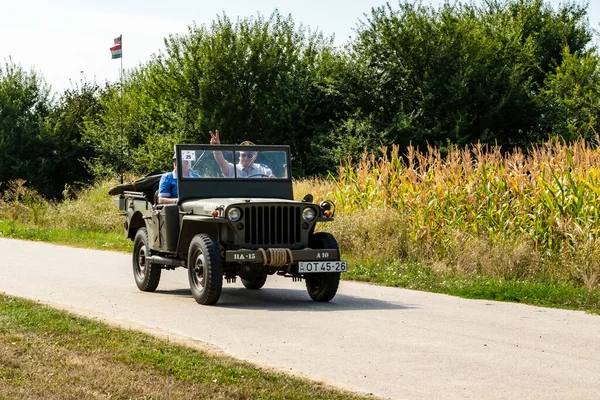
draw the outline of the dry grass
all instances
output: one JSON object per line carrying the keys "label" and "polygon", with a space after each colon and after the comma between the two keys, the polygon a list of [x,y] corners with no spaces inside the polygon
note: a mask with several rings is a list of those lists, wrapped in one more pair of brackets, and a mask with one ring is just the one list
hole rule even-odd
{"label": "dry grass", "polygon": [[75,194],[73,198],[53,205],[53,206],[43,222],[44,226],[54,229],[74,229],[84,231],[111,232],[121,232],[123,220],[115,211],[115,206],[111,198],[107,194],[109,189],[118,183],[115,181],[104,181],[92,187],[83,190]]}
{"label": "dry grass", "polygon": [[207,388],[199,388],[189,382],[180,382],[172,377],[147,371],[142,368],[121,363],[115,363],[112,351],[105,349],[95,349],[91,351],[82,351],[51,344],[51,339],[28,334],[17,334],[13,333],[0,344],[0,379],[3,383],[0,387],[0,397],[35,399],[95,399],[118,398],[145,398],[158,397],[157,394],[167,394],[166,398],[181,399],[210,398],[227,398],[210,392]]}
{"label": "dry grass", "polygon": [[326,180],[314,178],[302,179],[294,181],[294,191],[295,199],[302,199],[305,195],[311,193],[314,197],[314,201],[318,203],[319,202],[327,199],[332,200],[335,198],[335,194],[337,190],[335,183],[331,180]]}
{"label": "dry grass", "polygon": [[340,246],[341,253],[359,255],[362,259],[371,261],[415,258],[419,256],[413,252],[417,249],[412,247],[410,239],[406,235],[406,219],[396,211],[389,209],[369,209],[359,213],[337,215],[335,221],[329,224],[319,226],[324,230],[331,232],[336,238]]}
{"label": "dry grass", "polygon": [[26,301],[0,295],[0,398],[19,399],[279,399],[357,399],[363,397],[329,387],[322,384],[274,371],[267,371],[229,357],[215,355],[181,346],[143,334],[114,328]]}
{"label": "dry grass", "polygon": [[8,182],[7,188],[0,200],[0,220],[6,220],[48,229],[105,232],[119,232],[122,225],[122,219],[115,211],[115,206],[108,194],[109,189],[117,184],[115,180],[107,180],[85,189],[71,194],[69,198],[61,202],[51,202],[46,200],[34,190],[27,187],[24,179]]}

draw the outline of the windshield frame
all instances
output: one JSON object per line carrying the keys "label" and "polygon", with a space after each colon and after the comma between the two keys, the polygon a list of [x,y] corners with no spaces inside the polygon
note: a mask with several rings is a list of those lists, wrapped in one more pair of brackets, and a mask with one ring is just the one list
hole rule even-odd
{"label": "windshield frame", "polygon": [[[194,198],[208,198],[215,197],[272,198],[293,199],[293,191],[290,147],[286,145],[255,145],[251,146],[241,145],[181,144],[175,145],[179,201]],[[286,164],[284,167],[288,176],[283,178],[279,177],[267,178],[254,178],[236,177],[237,173],[232,177],[191,178],[182,176],[182,152],[187,150],[228,151],[236,152],[243,151],[280,151],[285,153]],[[205,156],[213,157],[211,153]]]}
{"label": "windshield frame", "polygon": [[[275,176],[268,179],[280,181],[291,181],[292,177],[290,165],[291,163],[290,150],[289,146],[273,145],[252,146],[230,145],[209,145],[205,144],[199,145],[187,144],[177,145],[175,150],[176,154],[178,180],[190,180],[194,181],[203,180],[235,180],[235,181],[248,178],[243,176],[238,176],[238,170],[236,166],[239,151],[250,151],[259,153],[263,152],[281,152],[285,154],[285,163],[283,167],[286,175],[285,177]],[[218,151],[229,152],[233,155],[234,175],[230,177],[223,176],[206,178],[202,176],[198,177],[184,177],[182,165],[183,164],[182,155],[183,151],[204,151],[211,152]],[[206,157],[213,157],[212,153],[208,153]],[[267,166],[274,170],[274,166]],[[254,180],[254,177],[249,180]]]}

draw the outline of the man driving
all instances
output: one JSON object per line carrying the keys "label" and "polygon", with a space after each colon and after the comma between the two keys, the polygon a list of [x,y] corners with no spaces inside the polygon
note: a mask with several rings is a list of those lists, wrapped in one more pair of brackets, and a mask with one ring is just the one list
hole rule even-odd
{"label": "man driving", "polygon": [[[218,164],[224,177],[253,178],[262,178],[266,177],[271,178],[276,178],[272,171],[268,166],[255,163],[256,158],[258,155],[258,151],[242,150],[238,152],[239,154],[239,160],[235,167],[237,175],[234,175],[234,165],[226,160],[223,156],[222,152],[218,151],[213,152],[214,157]],[[212,131],[209,132],[211,136],[210,144],[215,145],[221,144],[218,130],[216,130],[214,134]],[[246,141],[241,143],[241,145],[254,145],[252,142]]]}

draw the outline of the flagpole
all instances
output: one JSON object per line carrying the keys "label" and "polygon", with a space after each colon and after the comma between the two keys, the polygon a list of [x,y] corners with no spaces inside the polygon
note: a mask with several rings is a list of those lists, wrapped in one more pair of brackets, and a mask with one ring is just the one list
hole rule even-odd
{"label": "flagpole", "polygon": [[122,119],[123,109],[123,67],[122,38],[122,34],[120,34],[121,51],[120,64],[121,62],[120,71],[120,90],[121,94],[120,115],[120,138],[121,156],[121,160],[120,164],[121,168],[120,183],[123,184],[124,155],[123,136],[123,123]]}
{"label": "flagpole", "polygon": [[122,34],[120,34],[119,37],[114,39],[114,45],[110,48],[111,52],[112,59],[120,58],[120,68],[119,72],[120,82],[120,91],[119,89],[120,96],[119,119],[120,131],[118,140],[120,149],[120,153],[118,156],[118,169],[120,173],[120,183],[123,184],[124,166],[124,156],[123,133],[123,67],[122,44]]}

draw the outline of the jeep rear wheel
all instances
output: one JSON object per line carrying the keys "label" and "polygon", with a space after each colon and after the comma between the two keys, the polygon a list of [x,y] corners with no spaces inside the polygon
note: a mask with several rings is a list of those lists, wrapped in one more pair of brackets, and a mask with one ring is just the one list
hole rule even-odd
{"label": "jeep rear wheel", "polygon": [[248,289],[257,290],[262,288],[266,282],[267,278],[267,273],[259,271],[260,272],[255,272],[247,274],[240,276],[243,285]]}
{"label": "jeep rear wheel", "polygon": [[219,247],[215,240],[210,235],[204,234],[198,234],[191,241],[188,254],[188,275],[191,291],[194,298],[199,304],[210,305],[217,303],[221,294],[223,278],[223,262]]}
{"label": "jeep rear wheel", "polygon": [[159,283],[161,275],[161,269],[160,265],[152,264],[147,262],[147,259],[150,255],[150,251],[148,245],[148,237],[146,228],[140,228],[137,232],[134,241],[132,259],[134,279],[138,288],[142,291],[152,292],[156,289]]}
{"label": "jeep rear wheel", "polygon": [[[319,302],[328,302],[336,295],[340,279],[340,273],[317,273],[313,274],[305,274],[305,280],[308,293],[313,300]],[[317,232],[310,239],[310,247],[314,249],[335,249],[339,251],[339,247],[336,240],[330,233],[324,232]]]}

